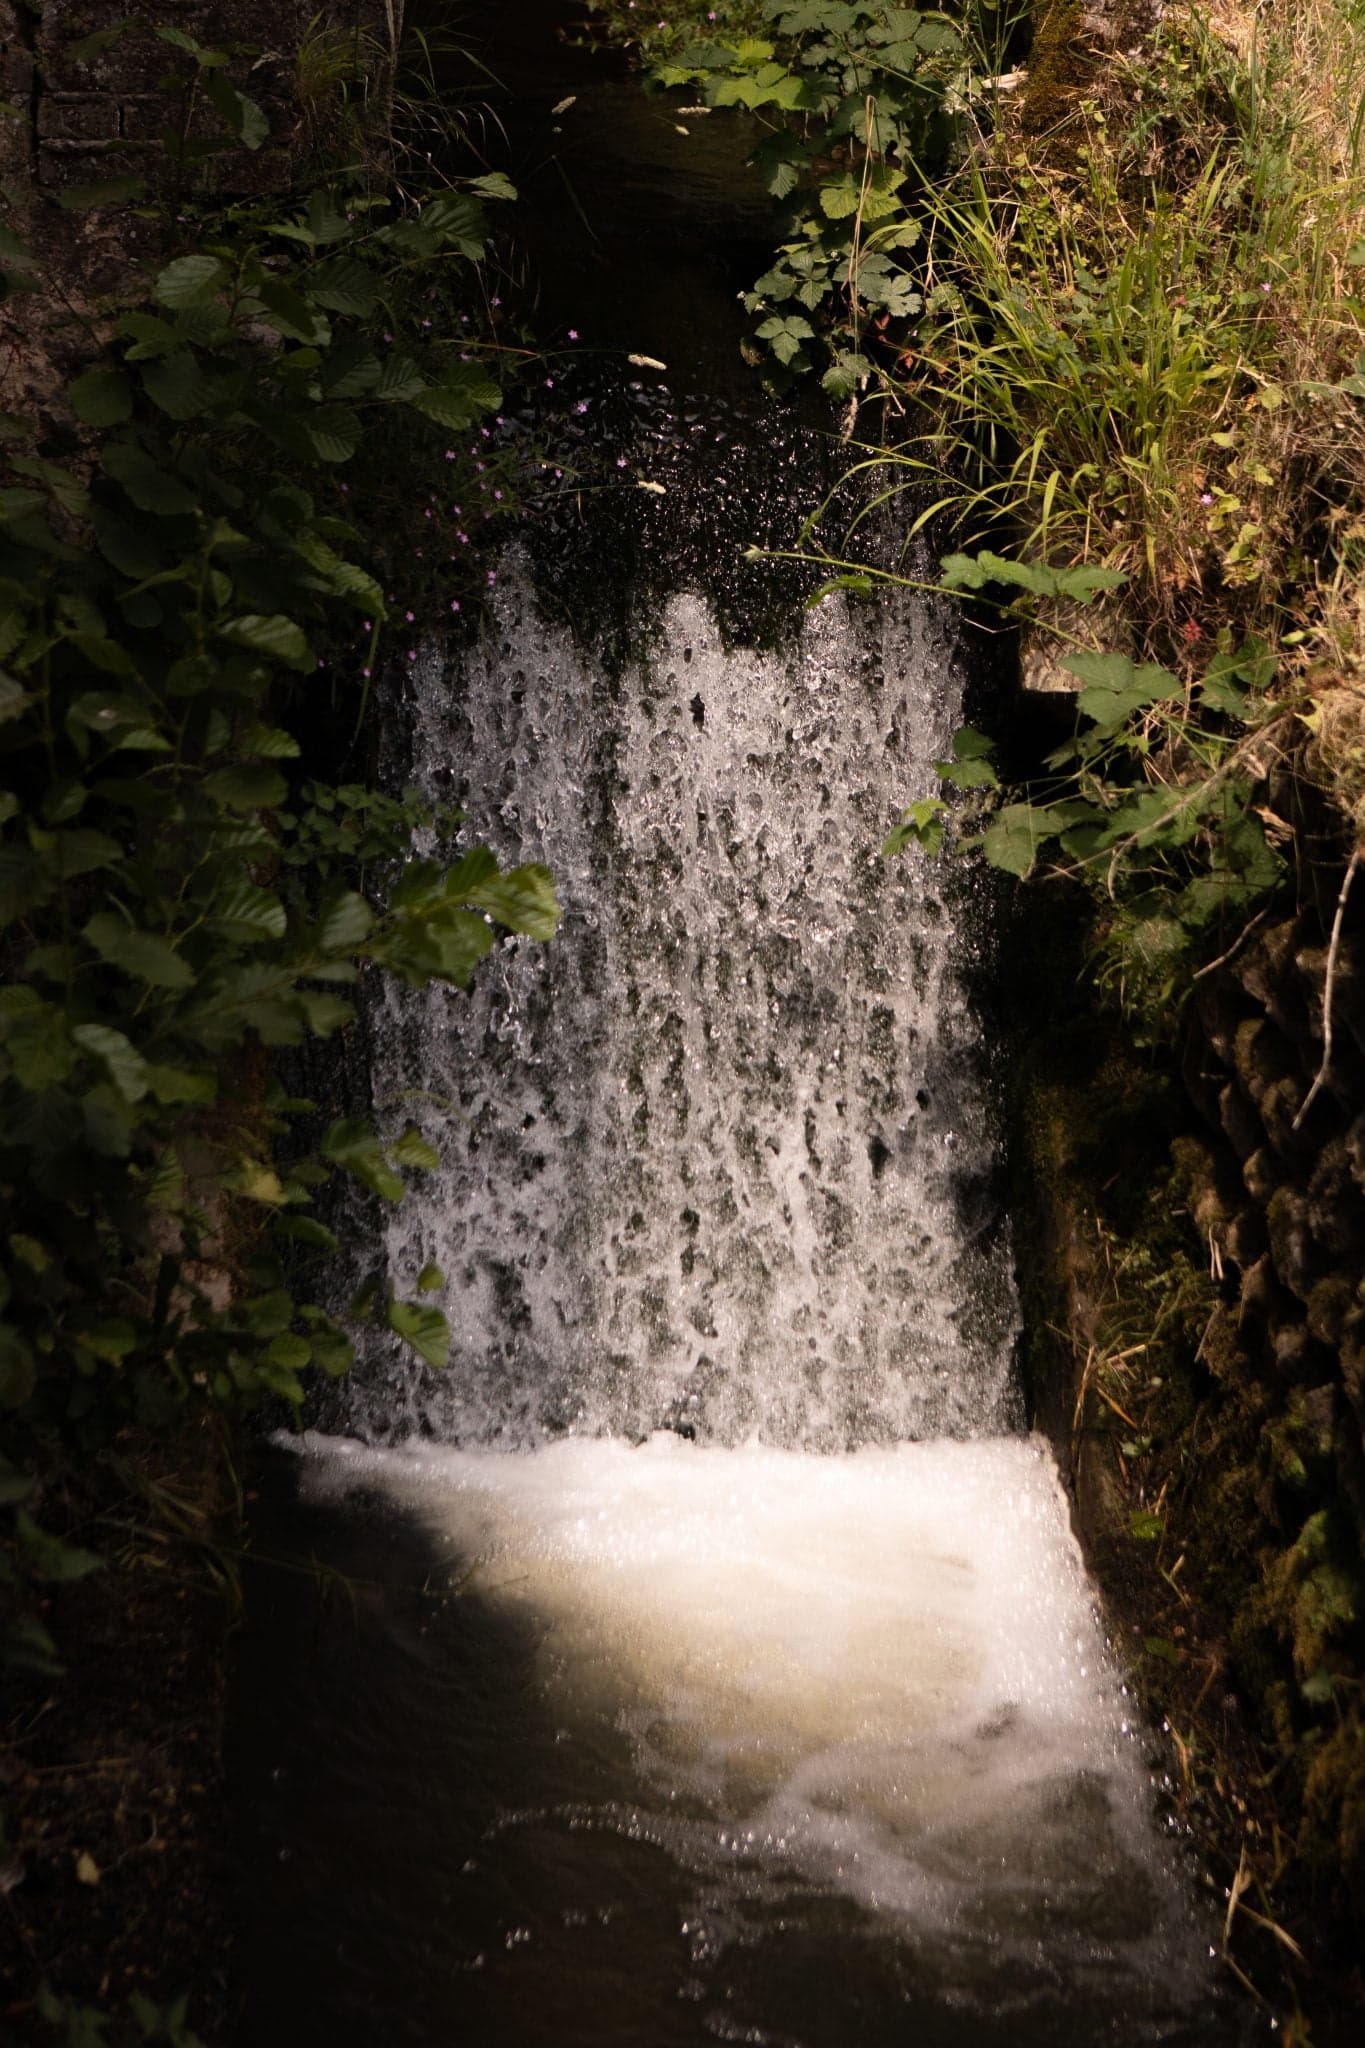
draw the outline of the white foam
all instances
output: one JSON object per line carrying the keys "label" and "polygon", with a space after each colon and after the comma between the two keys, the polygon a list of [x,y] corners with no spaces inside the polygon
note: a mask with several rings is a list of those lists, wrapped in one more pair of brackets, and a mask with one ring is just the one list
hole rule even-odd
{"label": "white foam", "polygon": [[1120,1914],[1138,1947],[1152,1935],[1164,1895],[1179,1894],[1150,1820],[1151,1790],[1103,1644],[1051,1455],[1038,1439],[927,1443],[821,1458],[758,1447],[702,1448],[663,1434],[636,1448],[608,1439],[566,1439],[530,1455],[420,1446],[394,1451],[314,1439],[309,1483],[317,1492],[376,1482],[450,1545],[452,1581],[518,1618],[531,1636],[544,1701],[574,1740],[626,1739],[631,1779],[610,1811],[580,1818],[655,1839],[681,1865],[707,1877],[742,1870],[746,1887],[813,1885],[872,1911],[973,1941],[1036,1940],[1041,1921],[1078,1934]]}

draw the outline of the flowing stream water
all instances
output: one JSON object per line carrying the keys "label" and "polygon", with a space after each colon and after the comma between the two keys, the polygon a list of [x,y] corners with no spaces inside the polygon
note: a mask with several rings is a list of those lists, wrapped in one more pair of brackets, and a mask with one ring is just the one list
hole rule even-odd
{"label": "flowing stream water", "polygon": [[428,648],[409,673],[392,758],[506,860],[546,859],[566,909],[559,939],[498,947],[470,995],[391,993],[369,1022],[379,1112],[420,1122],[444,1158],[377,1247],[387,1278],[405,1296],[428,1261],[446,1273],[453,1362],[437,1375],[377,1339],[325,1428],[268,1469],[256,1523],[262,1555],[311,1558],[346,1591],[320,1605],[314,1574],[258,1568],[243,1662],[238,1740],[249,1868],[247,2045],[659,2048],[733,2040],[777,2048],[1232,2042],[1252,2038],[1213,1982],[1213,1923],[1158,1812],[1152,1759],[1105,1646],[1050,1450],[1027,1432],[1014,1363],[1016,1311],[987,1041],[977,1011],[990,924],[963,864],[876,854],[899,805],[925,791],[963,713],[964,659],[952,612],[911,594],[857,609],[831,599],[782,636],[744,631],[730,563],[749,515],[795,524],[807,445],[770,419],[688,408],[661,380],[606,376],[583,386],[593,436],[667,491],[624,490],[596,525],[505,554],[488,632],[468,647]]}

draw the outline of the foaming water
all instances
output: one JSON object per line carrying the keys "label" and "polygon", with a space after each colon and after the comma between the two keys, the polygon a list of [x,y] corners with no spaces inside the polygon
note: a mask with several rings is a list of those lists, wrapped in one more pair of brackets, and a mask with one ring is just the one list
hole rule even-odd
{"label": "foaming water", "polygon": [[702,599],[679,594],[618,673],[546,617],[515,559],[500,572],[495,633],[456,660],[433,656],[413,675],[414,769],[431,796],[454,799],[501,858],[547,860],[566,910],[561,934],[548,949],[511,941],[486,963],[470,996],[393,991],[375,1021],[377,1094],[420,1122],[445,1161],[387,1227],[388,1272],[402,1295],[429,1261],[447,1272],[455,1305],[452,1368],[443,1377],[417,1372],[406,1354],[371,1355],[346,1398],[348,1426],[388,1437],[418,1427],[447,1440],[529,1445],[567,1429],[639,1437],[665,1425],[720,1443],[762,1440],[817,1451],[1016,1425],[1011,1347],[1016,1311],[979,1027],[966,991],[976,945],[968,886],[949,862],[881,860],[877,844],[906,796],[927,788],[961,718],[962,676],[948,612],[908,599],[857,612],[829,600],[782,651],[728,647]]}
{"label": "foaming water", "polygon": [[[658,2037],[837,2045],[855,2007],[866,2040],[1044,2041],[1064,2017],[1067,2043],[1214,2040],[1204,1949],[1185,1885],[1151,1822],[1149,1777],[1100,1638],[1051,1455],[1034,1439],[904,1445],[818,1459],[761,1447],[701,1448],[664,1434],[641,1446],[574,1438],[522,1455],[314,1440],[304,1483],[315,1498],[373,1488],[418,1516],[449,1557],[449,1585],[507,1627],[522,1685],[529,1666],[539,1735],[517,1719],[515,1781],[558,1796],[502,1806],[485,1826],[477,1860],[505,1915],[479,1962],[478,2010],[489,1997],[519,2042],[617,2039],[609,2025],[568,2034],[537,2012],[535,1988],[582,1967],[573,1929],[625,1911],[640,1884],[674,1900],[677,1931],[650,2009],[691,2011],[692,2035],[660,2019]],[[490,1673],[458,1703],[472,1768],[500,1781],[507,1698]],[[822,1959],[828,2012],[791,2009],[789,1971],[795,1954]]]}

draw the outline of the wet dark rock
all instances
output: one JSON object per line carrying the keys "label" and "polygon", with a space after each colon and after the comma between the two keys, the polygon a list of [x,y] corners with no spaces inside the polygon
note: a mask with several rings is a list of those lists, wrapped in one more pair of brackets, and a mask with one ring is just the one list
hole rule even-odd
{"label": "wet dark rock", "polygon": [[1315,1282],[1322,1276],[1323,1260],[1313,1238],[1306,1199],[1288,1187],[1280,1187],[1272,1197],[1266,1209],[1266,1220],[1272,1260],[1279,1280],[1306,1305]]}

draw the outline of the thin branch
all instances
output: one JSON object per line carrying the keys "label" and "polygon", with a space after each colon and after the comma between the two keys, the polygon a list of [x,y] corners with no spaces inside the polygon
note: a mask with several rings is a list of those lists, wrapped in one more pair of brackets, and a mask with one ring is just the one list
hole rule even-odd
{"label": "thin branch", "polygon": [[1249,936],[1269,913],[1270,906],[1266,906],[1251,919],[1230,946],[1221,954],[1201,968],[1191,978],[1196,981],[1211,973],[1231,959],[1238,951]]}
{"label": "thin branch", "polygon": [[1344,915],[1352,883],[1363,852],[1359,845],[1353,851],[1345,873],[1338,898],[1330,937],[1324,985],[1322,1021],[1323,1053],[1321,1064],[1309,1092],[1293,1122],[1292,1129],[1298,1131],[1329,1072],[1332,1050],[1332,996]]}

